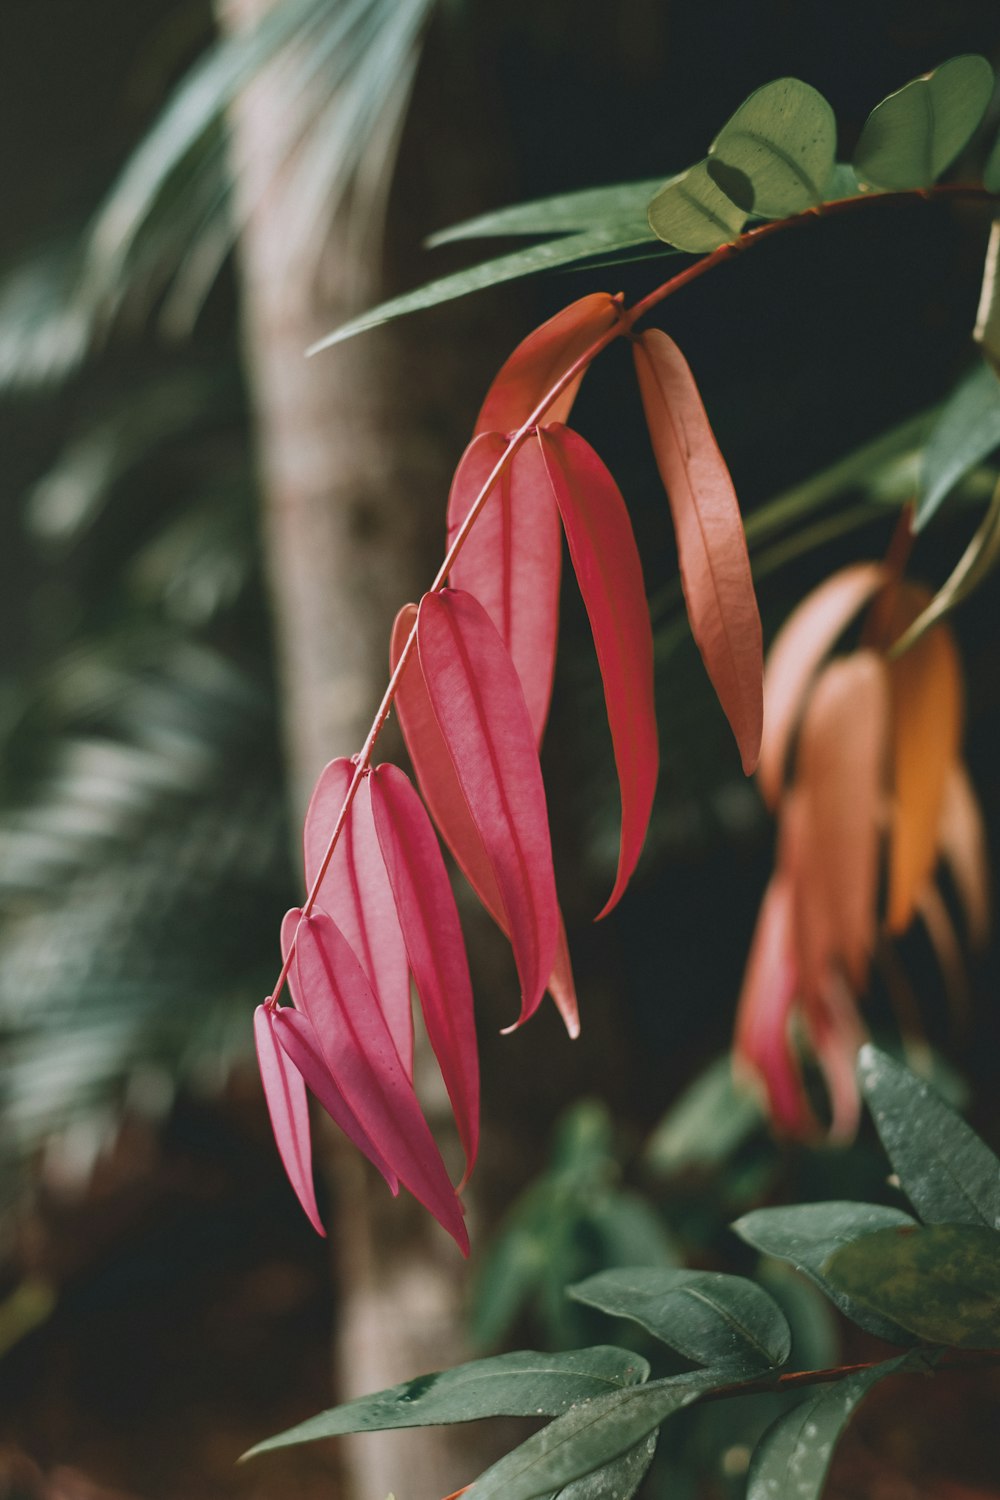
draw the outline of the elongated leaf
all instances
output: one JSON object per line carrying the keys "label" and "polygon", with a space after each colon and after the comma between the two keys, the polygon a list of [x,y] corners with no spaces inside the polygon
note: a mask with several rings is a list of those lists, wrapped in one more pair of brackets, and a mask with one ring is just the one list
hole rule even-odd
{"label": "elongated leaf", "polygon": [[[520,427],[529,417],[556,381],[564,375],[595,341],[614,327],[619,315],[619,302],[606,293],[593,293],[567,306],[526,337],[504,363],[491,385],[477,419],[475,433],[506,433]],[[582,379],[582,372],[573,382],[537,419],[545,422],[566,421]]]}
{"label": "elongated leaf", "polygon": [[994,80],[993,69],[984,57],[967,53],[912,81],[880,103],[867,118],[854,155],[854,165],[862,181],[887,190],[902,190],[930,186],[965,146],[980,123],[991,97]]}
{"label": "elongated leaf", "polygon": [[667,492],[676,532],[681,577],[692,632],[708,672],[735,735],[746,774],[754,769],[759,755],[762,725],[762,658],[761,627],[739,507],[727,467],[718,448],[689,366],[675,342],[655,329],[642,335],[634,347],[639,383],[657,464]]}
{"label": "elongated leaf", "polygon": [[792,612],[773,642],[768,654],[764,678],[764,718],[760,758],[757,770],[758,783],[766,804],[774,810],[781,795],[790,751],[808,689],[818,669],[843,632],[886,579],[881,564],[860,563],[838,571],[817,588]]}
{"label": "elongated leaf", "polygon": [[926,525],[946,497],[966,475],[1000,446],[1000,380],[986,360],[979,360],[972,370],[957,386],[945,404],[928,437],[921,468],[914,527],[918,532]]}
{"label": "elongated leaf", "polygon": [[965,1348],[995,1348],[1000,1341],[1000,1235],[983,1227],[953,1224],[939,1224],[901,1229],[884,1229],[837,1250],[824,1269],[830,1281],[858,1302],[887,1315],[926,1341]]}
{"label": "elongated leaf", "polygon": [[348,1433],[454,1423],[500,1416],[559,1416],[579,1401],[645,1382],[649,1372],[647,1361],[629,1351],[609,1346],[597,1347],[558,1354],[521,1351],[470,1362],[442,1372],[425,1375],[329,1410],[255,1446],[246,1456]]}
{"label": "elongated leaf", "polygon": [[479,1133],[479,1068],[471,982],[457,909],[440,849],[424,805],[403,772],[391,765],[383,765],[371,772],[366,789],[370,797],[373,819],[389,878],[429,1038],[449,1094],[466,1159],[466,1179],[471,1173],[477,1153]]}
{"label": "elongated leaf", "polygon": [[1000,1229],[1000,1161],[962,1119],[925,1082],[870,1044],[862,1049],[858,1062],[859,1082],[884,1145],[903,1188],[923,1220],[933,1223],[946,1222]]}
{"label": "elongated leaf", "polygon": [[[523,688],[536,739],[540,744],[548,714],[556,654],[562,551],[559,517],[543,470],[527,444],[522,446],[498,481],[461,550],[449,577],[452,586],[474,595],[490,617],[512,659]],[[482,432],[466,450],[453,478],[448,505],[448,547],[508,444],[500,433]]]}
{"label": "elongated leaf", "polygon": [[[320,906],[333,918],[361,964],[375,992],[407,1074],[413,1076],[413,1026],[406,949],[368,798],[356,795],[317,897]],[[318,778],[306,813],[303,836],[306,889],[311,889],[325,856],[329,838],[341,810],[356,767],[350,759],[342,757],[328,763]]]}
{"label": "elongated leaf", "polygon": [[550,1492],[552,1500],[630,1500],[646,1475],[655,1453],[658,1433],[654,1432],[643,1439],[625,1454],[589,1474],[554,1492]]}
{"label": "elongated leaf", "polygon": [[257,1006],[254,1019],[254,1032],[259,1067],[270,1119],[280,1157],[291,1185],[305,1213],[318,1233],[325,1236],[316,1201],[312,1174],[311,1139],[306,1089],[301,1075],[285,1055],[274,1033],[272,1010],[267,1005]]}
{"label": "elongated leaf", "polygon": [[836,1442],[857,1406],[877,1382],[900,1369],[907,1356],[900,1356],[869,1369],[856,1372],[829,1386],[823,1387],[777,1419],[762,1437],[752,1457],[747,1479],[747,1500],[774,1500],[778,1497],[794,1496],[796,1500],[819,1500]]}
{"label": "elongated leaf", "polygon": [[539,431],[525,458],[537,457],[548,480],[563,522],[572,563],[590,621],[602,677],[606,706],[621,790],[622,820],[618,868],[613,890],[599,916],[604,916],[617,904],[635,868],[644,843],[658,778],[659,752],[653,693],[653,644],[640,558],[625,503],[610,473],[592,448],[572,430],[557,424]]}
{"label": "elongated leaf", "polygon": [[341,326],[312,346],[307,353],[315,354],[337,343],[406,314],[418,311],[537,272],[567,266],[647,242],[650,237],[648,229],[626,226],[620,229],[593,229],[547,241],[447,276],[385,302]]}
{"label": "elongated leaf", "polygon": [[366,1133],[404,1184],[454,1238],[465,1255],[470,1245],[459,1203],[369,982],[342,933],[326,913],[316,910],[298,925],[292,992],[297,1004],[306,1012],[316,1031],[330,1075]]}
{"label": "elongated leaf", "polygon": [[954,882],[964,914],[968,940],[974,948],[984,948],[989,936],[991,907],[990,878],[982,813],[965,768],[957,763],[951,767],[945,789],[938,840],[941,854]]}
{"label": "elongated leaf", "polygon": [[1000,485],[998,485],[981,523],[949,577],[930,601],[894,645],[894,655],[901,655],[911,648],[935,623],[943,618],[981,585],[1000,559]]}
{"label": "elongated leaf", "polygon": [[755,1210],[738,1220],[731,1226],[739,1236],[756,1249],[791,1263],[825,1293],[846,1316],[868,1332],[893,1343],[906,1345],[913,1341],[909,1332],[886,1316],[874,1312],[828,1281],[823,1269],[830,1257],[842,1246],[883,1228],[913,1227],[914,1222],[906,1213],[888,1207],[839,1201]]}
{"label": "elongated leaf", "polygon": [[629,1451],[669,1416],[689,1404],[724,1378],[711,1371],[675,1377],[581,1401],[486,1471],[468,1490],[468,1500],[533,1500],[583,1477]]}
{"label": "elongated leaf", "polygon": [[[505,935],[510,938],[510,926],[496,877],[458,781],[453,762],[432,708],[418,655],[415,651],[402,675],[395,703],[408,749],[423,797],[446,844],[478,898]],[[564,925],[560,916],[555,962],[547,984],[571,1037],[579,1035],[579,1011]],[[417,610],[411,603],[399,612],[393,629],[390,653],[393,670],[416,622]]]}
{"label": "elongated leaf", "polygon": [[522,989],[521,1023],[533,1013],[543,996],[555,959],[559,924],[545,796],[530,719],[514,666],[485,610],[469,595],[453,589],[423,596],[418,615],[417,636],[420,663],[433,711],[454,766],[455,774],[489,860],[506,914]]}
{"label": "elongated leaf", "polygon": [[742,1081],[756,1081],[765,1089],[772,1125],[777,1133],[800,1138],[813,1132],[815,1122],[806,1098],[796,1051],[791,1037],[790,1014],[797,997],[799,981],[793,941],[794,902],[792,881],[788,872],[779,867],[769,883],[759,913],[739,997],[733,1051],[734,1071]]}
{"label": "elongated leaf", "polygon": [[781,78],[756,89],[731,117],[710,147],[708,170],[713,179],[742,210],[769,218],[781,218],[800,212],[823,201],[835,166],[836,124],[831,106],[816,89],[796,78]]}
{"label": "elongated leaf", "polygon": [[601,1272],[567,1289],[570,1297],[611,1315],[635,1322],[686,1358],[703,1365],[730,1363],[750,1371],[780,1366],[789,1358],[791,1336],[784,1315],[765,1291],[745,1278],[718,1273],[666,1268],[632,1267]]}
{"label": "elongated leaf", "polygon": [[587,230],[593,227],[642,230],[651,238],[646,223],[647,203],[660,184],[657,179],[566,193],[490,211],[433,234],[426,242],[429,248],[464,239],[526,234],[553,234]]}
{"label": "elongated leaf", "polygon": [[648,212],[649,225],[658,238],[680,250],[695,253],[709,252],[736,239],[744,227],[747,215],[711,177],[707,158],[668,180],[652,198]]}

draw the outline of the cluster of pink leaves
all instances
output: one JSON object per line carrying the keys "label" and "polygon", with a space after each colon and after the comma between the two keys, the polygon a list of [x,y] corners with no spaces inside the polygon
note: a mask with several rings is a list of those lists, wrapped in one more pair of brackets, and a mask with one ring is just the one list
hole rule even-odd
{"label": "cluster of pink leaves", "polygon": [[[617,875],[601,917],[618,903],[640,858],[655,793],[659,762],[653,695],[653,646],[641,565],[625,503],[609,471],[587,442],[565,424],[590,359],[619,333],[632,335],[641,396],[674,521],[682,582],[694,635],[749,772],[757,762],[762,724],[762,637],[738,503],[688,366],[676,345],[659,331],[636,336],[619,298],[597,293],[572,305],[526,338],[496,376],[455,474],[448,503],[448,582],[399,612],[390,646],[395,703],[419,789],[394,765],[368,766],[377,723],[360,759],[331,761],[318,780],[304,825],[306,905],[285,916],[281,943],[293,1006],[277,1006],[278,989],[257,1012],[255,1039],[275,1137],[289,1178],[311,1222],[322,1233],[312,1182],[307,1088],[396,1191],[404,1184],[468,1251],[459,1195],[474,1165],[478,1143],[479,1077],[471,984],[460,924],[437,834],[510,943],[521,987],[520,1026],[550,991],[571,1036],[579,1031],[577,997],[556,891],[545,795],[538,755],[549,709],[556,653],[563,536],[592,628],[621,791],[621,833]],[[454,1189],[414,1091],[411,977],[451,1103],[466,1162],[462,1183]]]}

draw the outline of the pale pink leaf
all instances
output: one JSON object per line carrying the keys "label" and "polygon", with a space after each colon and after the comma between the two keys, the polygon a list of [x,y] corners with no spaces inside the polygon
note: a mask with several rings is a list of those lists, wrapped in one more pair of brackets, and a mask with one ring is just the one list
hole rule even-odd
{"label": "pale pink leaf", "polygon": [[745,773],[750,774],[758,761],[762,723],[762,649],[761,628],[741,515],[729,471],[719,450],[690,370],[678,346],[661,331],[651,330],[634,342],[634,353],[640,389],[655,457],[669,499],[676,537],[681,580],[691,629],[709,676],[737,740]]}
{"label": "pale pink leaf", "polygon": [[659,772],[659,752],[653,693],[653,642],[640,560],[626,505],[610,473],[593,449],[571,429],[559,425],[542,429],[527,447],[526,458],[541,457],[563,522],[572,563],[590,621],[603,682],[607,713],[621,791],[622,817],[618,868],[613,890],[599,916],[604,917],[619,901],[635,868],[646,837]]}
{"label": "pale pink leaf", "polygon": [[318,1233],[325,1236],[315,1197],[311,1159],[311,1138],[306,1089],[302,1077],[283,1052],[275,1035],[272,1006],[262,1005],[255,1010],[254,1031],[259,1068],[273,1133],[286,1174],[305,1213]]}
{"label": "pale pink leaf", "polygon": [[477,1153],[479,1130],[479,1069],[471,981],[457,909],[437,839],[422,801],[403,772],[388,763],[373,770],[361,795],[369,794],[375,825],[386,865],[429,1038],[451,1101],[466,1160],[466,1180],[471,1173]]}
{"label": "pale pink leaf", "polygon": [[[490,616],[511,656],[523,688],[537,743],[541,741],[549,709],[556,652],[561,564],[561,542],[559,519],[545,476],[523,445],[494,487],[450,573],[450,585],[474,595]],[[472,442],[458,465],[451,488],[448,509],[448,540],[449,546],[508,443],[497,433],[484,432]]]}
{"label": "pale pink leaf", "polygon": [[[318,894],[318,903],[329,913],[346,938],[374,988],[408,1075],[413,1076],[413,1023],[406,952],[391,889],[372,820],[369,799],[355,797]],[[303,839],[306,888],[311,890],[356,768],[351,760],[343,756],[328,763],[317,780],[305,818]]]}
{"label": "pale pink leaf", "polygon": [[831,1109],[829,1140],[842,1144],[852,1140],[857,1131],[860,1114],[860,1095],[856,1078],[857,1053],[868,1036],[858,1013],[856,997],[839,972],[831,972],[821,998],[804,1008],[803,1018],[809,1041],[827,1085]]}
{"label": "pale pink leaf", "polygon": [[547,988],[559,1012],[570,1038],[575,1039],[580,1035],[579,1007],[564,921],[560,912],[558,938],[554,966],[549,978]]}

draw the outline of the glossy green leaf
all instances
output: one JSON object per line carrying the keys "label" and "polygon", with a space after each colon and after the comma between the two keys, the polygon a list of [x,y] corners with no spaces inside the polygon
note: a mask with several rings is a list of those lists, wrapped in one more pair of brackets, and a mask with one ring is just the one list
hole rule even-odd
{"label": "glossy green leaf", "polygon": [[591,229],[633,227],[647,239],[652,238],[646,220],[647,204],[660,185],[658,179],[567,193],[493,210],[437,232],[425,242],[429,248],[460,240],[525,234],[536,235],[566,233]]}
{"label": "glossy green leaf", "polygon": [[970,1127],[946,1105],[929,1085],[873,1046],[867,1045],[859,1053],[858,1078],[880,1136],[904,1190],[924,1222],[985,1226],[1000,1231],[1000,1161]]}
{"label": "glossy green leaf", "polygon": [[753,1094],[736,1086],[733,1080],[731,1059],[728,1051],[712,1063],[690,1086],[655,1128],[645,1148],[646,1165],[655,1172],[670,1175],[689,1169],[709,1169],[724,1163],[752,1132],[761,1125],[763,1117],[757,1100]]}
{"label": "glossy green leaf", "polygon": [[980,360],[954,390],[942,409],[928,437],[921,468],[914,523],[917,532],[926,525],[946,497],[968,473],[984,461],[1000,444],[1000,380],[986,360]]}
{"label": "glossy green leaf", "polygon": [[968,54],[954,58],[904,86],[879,104],[868,117],[855,151],[854,164],[861,180],[886,190],[907,190],[931,185],[965,146],[980,123],[992,95],[994,76],[992,67],[983,56]]}
{"label": "glossy green leaf", "polygon": [[761,1438],[751,1460],[747,1484],[747,1500],[819,1500],[835,1444],[857,1406],[876,1383],[899,1369],[907,1357],[901,1356],[823,1387],[777,1419]]}
{"label": "glossy green leaf", "polygon": [[693,253],[709,252],[738,238],[748,215],[711,179],[706,159],[668,180],[649,203],[648,222],[657,237],[678,249]]}
{"label": "glossy green leaf", "polygon": [[650,240],[649,228],[640,225],[617,229],[597,228],[545,241],[443,277],[378,305],[339,327],[313,345],[307,352],[313,355],[357,335],[407,314],[423,310],[534,273],[573,265],[598,255],[624,249]]}
{"label": "glossy green leaf", "polygon": [[834,1200],[830,1202],[758,1210],[742,1217],[731,1227],[749,1244],[760,1251],[790,1262],[820,1288],[846,1316],[870,1333],[894,1343],[908,1344],[913,1341],[906,1329],[858,1302],[829,1282],[822,1267],[838,1249],[869,1233],[886,1228],[913,1227],[915,1222],[907,1215],[892,1208]]}
{"label": "glossy green leaf", "polygon": [[774,219],[789,216],[822,202],[835,167],[836,123],[831,106],[815,88],[795,78],[780,78],[756,90],[732,116],[711,145],[706,169],[712,179],[743,211]]}
{"label": "glossy green leaf", "polygon": [[626,1453],[581,1478],[558,1490],[550,1492],[548,1500],[629,1500],[638,1488],[650,1467],[656,1448],[658,1434],[655,1430]]}
{"label": "glossy green leaf", "polygon": [[678,1269],[632,1267],[601,1272],[568,1289],[568,1296],[611,1315],[636,1322],[654,1336],[692,1361],[711,1366],[734,1360],[747,1368],[773,1368],[784,1363],[790,1351],[790,1330],[782,1312],[762,1288],[743,1278],[719,1273]]}
{"label": "glossy green leaf", "polygon": [[468,1490],[468,1500],[533,1500],[580,1479],[634,1448],[669,1416],[692,1402],[705,1392],[732,1377],[715,1372],[701,1371],[615,1392],[578,1403],[487,1470]]}
{"label": "glossy green leaf", "polygon": [[609,1346],[555,1354],[520,1351],[468,1363],[443,1372],[429,1374],[333,1408],[253,1447],[245,1457],[340,1434],[462,1422],[493,1416],[557,1416],[581,1402],[644,1383],[649,1374],[648,1362],[629,1351]]}
{"label": "glossy green leaf", "polygon": [[840,1249],[825,1267],[829,1279],[857,1301],[885,1315],[929,1342],[965,1348],[992,1348],[1000,1344],[1000,1235],[991,1230],[965,1224],[939,1224],[878,1231]]}

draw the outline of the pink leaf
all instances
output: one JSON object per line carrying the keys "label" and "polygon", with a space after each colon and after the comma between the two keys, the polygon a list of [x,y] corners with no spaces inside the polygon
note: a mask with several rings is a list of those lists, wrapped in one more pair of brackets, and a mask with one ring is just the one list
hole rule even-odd
{"label": "pink leaf", "polygon": [[594,450],[572,430],[560,425],[539,430],[525,457],[541,457],[562,518],[570,555],[590,621],[603,681],[606,704],[621,792],[622,818],[618,869],[613,891],[599,916],[604,916],[617,904],[633,872],[645,841],[659,770],[658,740],[653,697],[653,644],[641,565],[627,509],[615,482]]}
{"label": "pink leaf", "polygon": [[479,1073],[472,990],[462,933],[454,898],[437,839],[422,801],[403,772],[388,763],[373,770],[361,795],[369,794],[376,828],[397,907],[411,969],[420,999],[428,1035],[449,1095],[466,1158],[466,1180],[471,1173],[477,1152],[479,1129]]}
{"label": "pink leaf", "polygon": [[[542,737],[550,703],[556,648],[561,567],[561,541],[558,516],[543,473],[522,446],[496,485],[462,548],[449,577],[452,587],[472,593],[492,619],[518,671],[538,744]],[[448,540],[450,544],[508,443],[498,433],[482,433],[467,449],[457,469],[450,492],[448,510]]]}
{"label": "pink leaf", "polygon": [[[512,432],[524,423],[553,384],[565,374],[594,341],[613,327],[618,317],[619,301],[605,293],[595,293],[582,298],[561,311],[526,337],[502,366],[490,387],[476,423],[475,435],[486,432]],[[547,421],[566,421],[582,379],[582,372],[541,417]]]}
{"label": "pink leaf", "polygon": [[457,590],[424,595],[418,613],[417,644],[428,695],[468,810],[483,844],[503,905],[522,988],[521,1022],[527,1019],[539,1005],[555,958],[559,923],[545,795],[530,719],[515,669],[491,620],[473,597]]}
{"label": "pink leaf", "polygon": [[810,1043],[826,1082],[831,1106],[830,1141],[846,1143],[856,1135],[860,1114],[860,1096],[856,1078],[856,1062],[859,1049],[868,1036],[858,1014],[856,998],[840,973],[831,973],[822,996],[804,1009],[804,1020]]}
{"label": "pink leaf", "polygon": [[791,743],[799,720],[805,695],[814,675],[847,626],[885,581],[885,569],[878,563],[859,563],[838,571],[817,588],[793,611],[775,638],[768,655],[764,679],[764,725],[757,774],[761,792],[767,805],[774,810],[781,794]]}
{"label": "pink leaf", "polygon": [[311,1139],[307,1097],[303,1079],[280,1048],[274,1031],[272,1007],[261,1005],[255,1010],[254,1031],[259,1067],[270,1119],[280,1157],[291,1185],[310,1222],[319,1234],[325,1236],[315,1198],[311,1160]]}
{"label": "pink leaf", "polygon": [[452,1235],[465,1255],[470,1247],[461,1208],[367,976],[340,930],[326,913],[316,909],[308,918],[298,920],[292,993],[313,1024],[328,1071],[355,1118],[400,1180]]}
{"label": "pink leaf", "polygon": [[[400,723],[420,789],[440,833],[471,887],[506,937],[510,938],[510,926],[500,891],[481,836],[471,816],[450,755],[430,701],[418,654],[414,652],[403,672],[395,700]],[[561,937],[548,987],[572,1038],[580,1034],[577,999],[564,928],[560,920]],[[399,611],[392,634],[391,663],[394,670],[417,618],[417,607],[411,603]]]}
{"label": "pink leaf", "polygon": [[633,344],[641,395],[657,464],[668,495],[675,528],[682,585],[692,632],[711,680],[737,740],[745,772],[749,775],[758,761],[762,723],[762,651],[761,628],[740,511],[729,472],[716,443],[690,369],[677,345],[663,333],[652,329]]}
{"label": "pink leaf", "polygon": [[[406,951],[392,893],[373,823],[369,799],[355,797],[318,895],[319,903],[331,916],[353,949],[376,993],[408,1076],[413,1076],[413,1025]],[[310,890],[323,860],[331,834],[355,771],[353,761],[343,757],[329,762],[317,780],[306,815],[304,827],[304,855],[306,886]]]}

